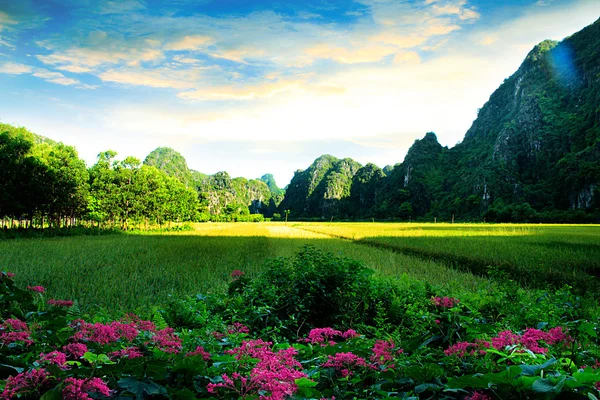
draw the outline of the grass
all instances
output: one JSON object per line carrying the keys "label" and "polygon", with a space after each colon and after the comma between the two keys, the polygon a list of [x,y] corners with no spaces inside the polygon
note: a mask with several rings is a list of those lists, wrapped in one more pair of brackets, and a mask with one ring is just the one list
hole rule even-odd
{"label": "grass", "polygon": [[487,280],[446,267],[442,264],[382,249],[365,247],[350,241],[300,229],[280,223],[208,223],[195,225],[196,231],[190,232],[119,234],[93,237],[89,236],[22,239],[0,241],[0,269],[17,273],[17,282],[26,285],[40,284],[47,287],[49,298],[78,299],[83,304],[113,312],[134,310],[143,314],[148,312],[153,305],[159,305],[167,301],[170,295],[180,296],[222,290],[229,281],[231,271],[238,268],[250,274],[258,272],[267,258],[293,255],[306,243],[328,252],[359,260],[383,274],[394,276],[406,274],[454,290],[475,290]]}
{"label": "grass", "polygon": [[461,291],[475,292],[483,285],[493,284],[488,277],[489,265],[496,265],[525,286],[536,283],[539,288],[552,282],[558,286],[566,283],[574,286],[597,285],[597,279],[593,274],[600,270],[600,226],[424,224],[367,223],[207,223],[194,225],[195,231],[188,232],[145,233],[4,240],[0,242],[0,269],[17,273],[17,283],[28,285],[40,284],[48,287],[48,296],[61,299],[78,299],[84,304],[114,312],[132,310],[143,313],[167,301],[170,295],[180,296],[219,291],[229,282],[231,270],[240,269],[251,275],[261,270],[266,258],[294,255],[302,245],[309,244],[334,254],[359,260],[382,274],[396,277],[404,274],[430,283],[455,294]]}
{"label": "grass", "polygon": [[296,225],[297,228],[311,232],[327,234],[333,237],[350,239],[356,242],[436,261],[478,274],[487,274],[490,266],[498,268],[523,285],[542,287],[551,284],[555,286],[570,285],[582,291],[598,289],[598,277],[600,277],[600,225],[557,225],[491,224],[482,225],[468,224],[345,223],[329,224],[317,224],[305,223]]}

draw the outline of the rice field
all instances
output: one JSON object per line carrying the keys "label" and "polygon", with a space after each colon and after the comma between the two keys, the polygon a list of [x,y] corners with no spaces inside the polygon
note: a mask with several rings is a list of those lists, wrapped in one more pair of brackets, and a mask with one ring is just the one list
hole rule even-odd
{"label": "rice field", "polygon": [[[382,275],[423,280],[451,292],[476,291],[482,286],[494,284],[485,272],[488,265],[497,265],[502,268],[517,266],[519,271],[531,272],[542,283],[555,275],[567,283],[579,284],[581,280],[595,283],[598,279],[591,273],[600,270],[600,226],[412,224],[369,223],[206,223],[194,225],[195,231],[177,232],[8,240],[0,241],[0,269],[16,273],[19,284],[47,286],[49,298],[78,299],[87,311],[105,310],[111,312],[134,310],[142,314],[167,301],[170,296],[192,295],[223,290],[230,279],[231,270],[240,269],[251,275],[259,272],[267,258],[293,255],[304,245],[312,245],[327,252],[359,260]],[[527,285],[526,275],[519,275],[522,284]]]}

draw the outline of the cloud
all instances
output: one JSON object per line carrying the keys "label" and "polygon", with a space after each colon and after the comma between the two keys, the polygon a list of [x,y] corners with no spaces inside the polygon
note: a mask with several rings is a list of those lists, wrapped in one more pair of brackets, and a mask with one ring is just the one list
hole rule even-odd
{"label": "cloud", "polygon": [[192,91],[178,93],[179,97],[186,100],[247,100],[265,97],[269,97],[280,93],[298,88],[301,82],[295,81],[282,80],[274,83],[264,83],[255,85],[211,87],[203,88]]}
{"label": "cloud", "polygon": [[0,32],[17,24],[18,22],[9,15],[6,13],[2,11],[0,11]]}
{"label": "cloud", "polygon": [[166,50],[176,51],[193,50],[198,50],[204,48],[208,44],[212,43],[212,38],[208,36],[200,35],[194,36],[186,36],[180,39],[165,46]]}
{"label": "cloud", "polygon": [[12,62],[6,62],[0,65],[0,73],[13,75],[26,74],[31,73],[32,69],[30,66],[23,64]]}
{"label": "cloud", "polygon": [[43,79],[49,82],[65,86],[74,86],[80,89],[95,89],[99,86],[86,84],[76,79],[67,77],[61,73],[41,68],[37,68],[33,71],[32,75],[39,78]]}
{"label": "cloud", "polygon": [[100,3],[96,11],[99,14],[120,14],[127,13],[135,11],[139,11],[145,9],[145,5],[141,2],[137,0],[119,0],[115,1],[110,1],[100,2]]}
{"label": "cloud", "polygon": [[395,48],[373,45],[351,49],[339,47],[331,47],[330,45],[323,43],[306,50],[307,54],[314,58],[329,59],[345,64],[368,63],[377,62],[390,55],[394,54]]}
{"label": "cloud", "polygon": [[109,70],[98,74],[99,78],[106,82],[113,82],[127,85],[144,86],[157,88],[188,89],[194,87],[194,82],[198,77],[198,73],[194,71],[182,71],[166,69],[151,70],[143,69],[127,69],[125,70]]}
{"label": "cloud", "polygon": [[418,53],[413,51],[409,51],[405,52],[403,52],[396,54],[394,58],[394,64],[398,65],[399,64],[419,64],[421,61],[420,57]]}
{"label": "cloud", "polygon": [[490,45],[498,41],[500,39],[499,38],[498,34],[492,34],[484,36],[481,40],[478,41],[479,44],[486,46]]}

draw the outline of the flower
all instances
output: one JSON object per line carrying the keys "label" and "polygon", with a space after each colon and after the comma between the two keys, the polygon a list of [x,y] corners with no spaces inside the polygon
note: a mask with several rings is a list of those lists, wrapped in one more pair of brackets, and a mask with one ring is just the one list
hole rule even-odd
{"label": "flower", "polygon": [[206,352],[202,346],[198,346],[194,351],[186,353],[185,357],[197,356],[201,356],[205,360],[203,361],[208,361],[212,358],[211,357],[210,353]]}
{"label": "flower", "polygon": [[64,369],[69,369],[66,367],[67,357],[65,353],[58,351],[54,351],[46,354],[40,352],[40,358],[38,362],[52,365],[56,365]]}
{"label": "flower", "polygon": [[138,347],[134,346],[121,350],[109,353],[108,355],[111,359],[116,358],[126,358],[131,359],[140,358],[144,356],[144,354],[140,351]]}
{"label": "flower", "polygon": [[72,343],[67,345],[63,346],[63,350],[67,353],[72,355],[73,357],[77,358],[81,358],[87,351],[88,353],[88,349],[86,345],[81,343]]}
{"label": "flower", "polygon": [[0,395],[0,400],[6,400],[15,398],[22,394],[26,394],[28,392],[36,391],[48,381],[49,374],[45,369],[41,368],[40,369],[27,371],[8,378],[4,390]]}
{"label": "flower", "polygon": [[369,360],[373,363],[373,367],[377,368],[381,366],[386,370],[395,366],[393,363],[388,365],[394,358],[394,353],[399,354],[403,354],[403,349],[399,349],[394,352],[395,347],[395,343],[390,339],[388,340],[377,340],[374,345],[372,349],[372,355]]}
{"label": "flower", "polygon": [[470,396],[465,397],[465,400],[491,400],[491,398],[485,394],[481,392],[476,391]]}
{"label": "flower", "polygon": [[234,279],[238,279],[244,275],[246,274],[242,271],[238,269],[236,269],[231,273],[231,277]]}
{"label": "flower", "polygon": [[431,303],[435,305],[436,307],[447,308],[452,308],[456,306],[460,301],[458,299],[449,297],[432,297],[431,299]]}
{"label": "flower", "polygon": [[331,345],[334,345],[336,343],[331,339],[337,336],[343,336],[341,331],[330,328],[316,328],[309,331],[308,338],[304,339],[300,339],[300,341],[305,341],[303,342],[315,344],[320,343],[324,346],[326,345],[325,342],[327,342]]}
{"label": "flower", "polygon": [[229,326],[227,330],[228,335],[229,334],[242,333],[249,333],[250,331],[248,327],[238,322],[236,322],[232,324],[234,325]]}
{"label": "flower", "polygon": [[328,356],[328,361],[322,365],[325,367],[333,367],[337,370],[341,372],[343,378],[344,377],[352,375],[351,368],[356,367],[366,367],[366,363],[365,359],[356,355],[351,352],[340,352],[342,353],[337,353],[333,356]]}
{"label": "flower", "polygon": [[47,304],[49,305],[61,307],[69,307],[73,306],[73,301],[69,300],[60,300],[50,299],[52,300],[48,300]]}
{"label": "flower", "polygon": [[153,340],[156,346],[161,350],[167,353],[178,353],[182,346],[181,339],[177,336],[172,328],[166,328],[158,331],[154,335]]}
{"label": "flower", "polygon": [[34,292],[41,293],[45,293],[46,289],[42,286],[27,286],[27,289]]}
{"label": "flower", "polygon": [[355,338],[361,336],[356,331],[352,329],[348,329],[347,331],[342,334],[342,337],[346,339],[348,339]]}
{"label": "flower", "polygon": [[25,322],[21,321],[17,319],[8,319],[4,321],[4,323],[0,324],[0,345],[7,345],[18,342],[22,342],[28,346],[34,343],[30,336],[30,332]]}
{"label": "flower", "polygon": [[93,399],[88,395],[91,393],[99,394],[107,397],[110,396],[111,392],[105,382],[101,378],[78,379],[70,377],[65,379],[65,386],[62,392],[63,398],[65,400],[84,400]]}

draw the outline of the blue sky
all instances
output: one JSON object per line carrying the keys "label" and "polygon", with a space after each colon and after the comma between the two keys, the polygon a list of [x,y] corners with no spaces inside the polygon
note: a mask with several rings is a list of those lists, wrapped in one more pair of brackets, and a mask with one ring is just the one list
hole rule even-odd
{"label": "blue sky", "polygon": [[599,0],[541,0],[519,1],[465,0],[343,0],[337,1],[159,0],[0,0],[0,119],[74,146],[90,166],[99,152],[114,148],[121,157],[132,155],[142,159],[157,146],[170,146],[184,154],[190,167],[209,174],[226,169],[232,176],[257,177],[271,171],[281,186],[286,186],[296,169],[306,168],[317,156],[326,153],[383,166],[400,162],[414,140],[433,130],[442,144],[452,146],[462,139],[480,108],[500,82],[514,72],[532,46],[545,39],[559,40],[595,21],[600,15]]}

